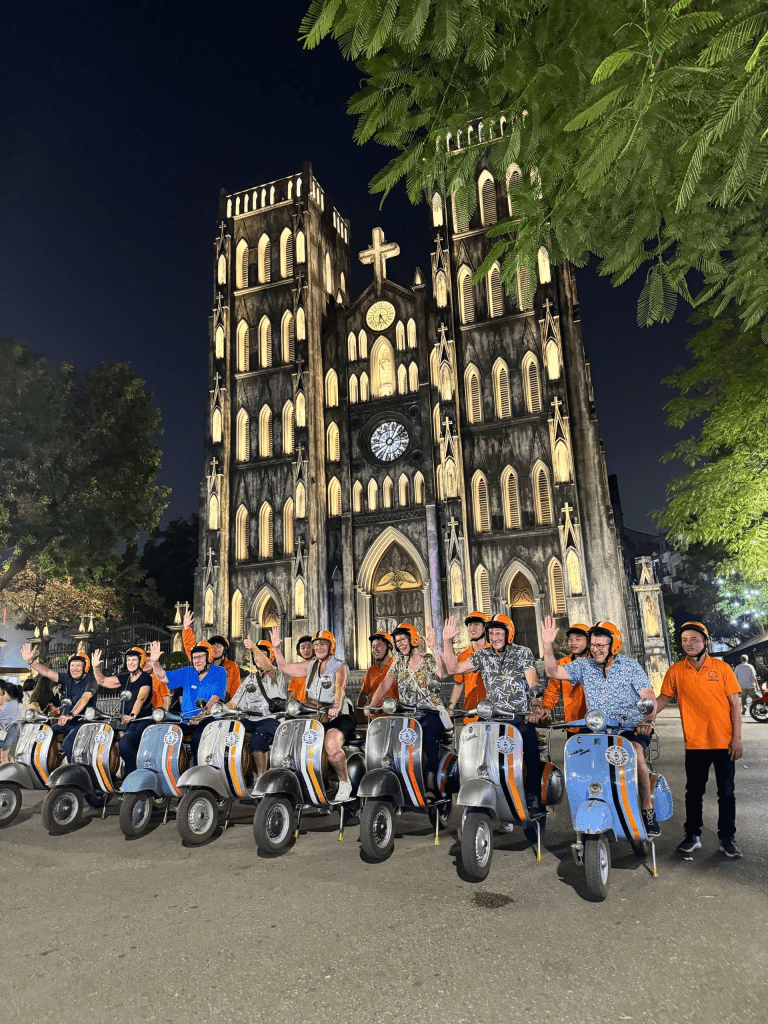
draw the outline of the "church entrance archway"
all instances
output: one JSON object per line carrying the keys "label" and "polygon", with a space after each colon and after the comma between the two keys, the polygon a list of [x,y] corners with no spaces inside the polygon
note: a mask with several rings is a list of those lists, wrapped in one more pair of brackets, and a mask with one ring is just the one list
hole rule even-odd
{"label": "church entrance archway", "polygon": [[522,572],[517,572],[511,581],[509,594],[510,614],[515,626],[515,643],[529,648],[535,652],[538,650],[538,639],[537,620],[533,590],[530,581]]}
{"label": "church entrance archway", "polygon": [[270,638],[270,631],[273,626],[281,624],[281,612],[276,595],[271,587],[263,587],[253,602],[250,634],[254,642]]}

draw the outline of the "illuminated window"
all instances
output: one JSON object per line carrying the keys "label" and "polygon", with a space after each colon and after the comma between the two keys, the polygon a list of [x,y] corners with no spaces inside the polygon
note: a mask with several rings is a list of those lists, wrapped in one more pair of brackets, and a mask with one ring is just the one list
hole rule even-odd
{"label": "illuminated window", "polygon": [[490,519],[488,485],[486,477],[481,471],[477,471],[472,478],[472,493],[474,517],[474,524],[476,532],[490,532]]}
{"label": "illuminated window", "polygon": [[259,357],[259,363],[262,368],[270,367],[272,364],[272,328],[271,323],[265,314],[260,321],[258,331]]}
{"label": "illuminated window", "polygon": [[353,511],[357,513],[362,512],[363,494],[363,490],[362,485],[359,481],[355,481],[353,488]]}
{"label": "illuminated window", "polygon": [[212,416],[211,428],[212,440],[213,443],[220,443],[222,439],[222,415],[221,411],[218,407],[214,409]]}
{"label": "illuminated window", "polygon": [[339,429],[336,423],[331,422],[328,426],[326,436],[326,441],[327,461],[336,462],[340,462],[340,442]]}
{"label": "illuminated window", "polygon": [[378,489],[376,479],[370,479],[368,486],[368,491],[367,495],[368,501],[368,507],[369,511],[375,510],[377,508],[378,496]]}
{"label": "illuminated window", "polygon": [[360,401],[363,402],[369,400],[370,396],[369,379],[367,373],[363,372],[360,378]]}
{"label": "illuminated window", "polygon": [[296,315],[296,340],[306,340],[306,319],[304,309],[303,307],[298,307]]}
{"label": "illuminated window", "polygon": [[453,376],[447,363],[443,362],[440,367],[439,376],[439,383],[440,397],[442,401],[447,402],[451,401],[453,397]]}
{"label": "illuminated window", "polygon": [[478,368],[470,363],[465,372],[465,392],[467,415],[469,423],[478,423],[482,422],[482,409],[480,389],[480,380]]}
{"label": "illuminated window", "polygon": [[391,508],[393,505],[393,497],[394,489],[393,482],[388,475],[383,482],[382,490],[383,508]]}
{"label": "illuminated window", "polygon": [[553,558],[549,565],[548,574],[549,580],[550,602],[552,610],[552,614],[556,616],[564,615],[566,612],[566,606],[564,582],[562,566],[558,560]]}
{"label": "illuminated window", "polygon": [[294,408],[293,403],[289,400],[284,405],[282,413],[282,422],[283,454],[291,454],[294,450]]}
{"label": "illuminated window", "polygon": [[225,339],[224,330],[222,325],[217,325],[215,333],[215,355],[218,360],[224,358],[224,345]]}
{"label": "illuminated window", "polygon": [[462,324],[472,324],[475,320],[475,306],[472,282],[472,274],[469,267],[464,266],[459,270],[458,279],[460,318]]}
{"label": "illuminated window", "polygon": [[511,417],[511,404],[508,367],[504,360],[497,359],[492,370],[495,405],[495,409],[497,418],[505,419]]}
{"label": "illuminated window", "polygon": [[433,226],[438,227],[444,224],[442,198],[438,193],[434,193],[432,200],[432,206]]}
{"label": "illuminated window", "polygon": [[569,588],[573,596],[579,596],[583,593],[580,566],[580,561],[578,555],[574,549],[570,548],[567,553],[566,558],[566,569],[568,578]]}
{"label": "illuminated window", "polygon": [[209,501],[209,509],[208,524],[209,530],[219,530],[219,502],[216,494],[211,494]]}
{"label": "illuminated window", "polygon": [[338,406],[338,378],[335,370],[330,369],[326,375],[325,382],[326,406],[330,408]]}
{"label": "illuminated window", "polygon": [[491,615],[491,600],[489,579],[487,571],[481,564],[475,572],[475,589],[476,599],[480,611],[489,616]]}
{"label": "illuminated window", "polygon": [[267,502],[263,502],[259,514],[259,557],[263,559],[271,559],[273,556],[273,514],[271,505]]}
{"label": "illuminated window", "polygon": [[564,440],[560,439],[555,444],[553,463],[554,478],[556,483],[563,483],[570,481],[570,461],[568,449]]}
{"label": "illuminated window", "polygon": [[236,289],[243,289],[249,287],[249,250],[247,242],[242,238],[238,243],[236,249]]}
{"label": "illuminated window", "polygon": [[506,177],[506,188],[508,195],[508,201],[509,215],[515,217],[515,212],[512,195],[517,184],[522,178],[521,170],[517,164],[512,164],[507,168]]}
{"label": "illuminated window", "polygon": [[415,504],[422,505],[425,503],[425,483],[424,478],[421,472],[417,472],[414,478],[414,500]]}
{"label": "illuminated window", "polygon": [[297,577],[294,586],[294,618],[304,618],[306,614],[305,589],[304,581],[301,577]]}
{"label": "illuminated window", "polygon": [[381,336],[374,342],[371,352],[371,390],[374,397],[392,396],[395,392],[396,379],[394,351],[391,344],[385,336]]}
{"label": "illuminated window", "polygon": [[283,553],[287,555],[292,555],[294,550],[294,504],[293,499],[289,497],[284,504],[283,509]]}
{"label": "illuminated window", "polygon": [[533,468],[533,479],[537,521],[539,525],[551,526],[553,522],[552,500],[548,473],[545,467],[540,462]]}
{"label": "illuminated window", "polygon": [[415,362],[411,362],[408,369],[409,389],[412,392],[418,392],[419,388],[419,381],[418,366]]}
{"label": "illuminated window", "polygon": [[341,488],[339,480],[333,476],[328,485],[328,515],[332,517],[340,516],[342,511],[341,506]]}
{"label": "illuminated window", "polygon": [[204,625],[213,625],[214,617],[214,596],[213,589],[209,587],[206,591],[204,602]]}
{"label": "illuminated window", "polygon": [[528,412],[537,413],[541,411],[542,405],[539,368],[535,356],[529,352],[524,357],[522,363],[522,373],[526,406]]}
{"label": "illuminated window", "polygon": [[236,460],[240,462],[248,462],[250,459],[250,422],[248,412],[244,409],[240,409],[237,416],[236,425]]}
{"label": "illuminated window", "polygon": [[350,404],[355,404],[359,401],[358,382],[356,375],[352,374],[349,379],[349,400]]}
{"label": "illuminated window", "polygon": [[271,281],[271,244],[268,236],[264,233],[259,240],[258,247],[258,277],[259,283],[267,283]]}
{"label": "illuminated window", "polygon": [[436,305],[440,308],[445,308],[448,304],[448,300],[447,281],[445,273],[441,269],[435,276],[435,287],[434,285]]}
{"label": "illuminated window", "polygon": [[368,352],[367,339],[367,335],[365,331],[361,330],[358,336],[358,358],[363,359],[367,358]]}
{"label": "illuminated window", "polygon": [[431,383],[435,386],[439,386],[439,352],[437,346],[432,348],[430,355],[430,377]]}
{"label": "illuminated window", "polygon": [[560,378],[560,363],[558,346],[554,339],[550,339],[547,344],[545,350],[545,360],[547,369],[547,373],[550,380],[556,380]]}
{"label": "illuminated window", "polygon": [[329,294],[333,294],[333,285],[330,254],[326,251],[324,264],[325,270],[325,289]]}
{"label": "illuminated window", "polygon": [[348,361],[357,361],[357,338],[353,331],[348,334]]}
{"label": "illuminated window", "polygon": [[521,529],[521,518],[517,475],[511,467],[505,467],[501,476],[501,489],[505,529]]}
{"label": "illuminated window", "polygon": [[289,363],[294,361],[295,357],[295,323],[293,315],[290,311],[286,311],[283,316],[281,323],[281,339],[282,359],[284,363]]}
{"label": "illuminated window", "polygon": [[259,419],[259,456],[263,458],[271,457],[273,453],[272,432],[272,416],[271,409],[267,406],[263,406],[260,412]]}
{"label": "illuminated window", "polygon": [[226,256],[222,253],[218,258],[217,271],[217,282],[220,286],[226,284],[227,276]]}
{"label": "illuminated window", "polygon": [[440,407],[437,403],[433,408],[432,417],[434,440],[440,440],[442,436],[442,426],[440,417],[441,415]]}
{"label": "illuminated window", "polygon": [[238,323],[236,332],[237,348],[237,369],[241,372],[246,372],[249,368],[249,327],[245,320],[240,319]]}
{"label": "illuminated window", "polygon": [[550,262],[547,250],[543,245],[538,249],[538,274],[540,283],[549,283],[551,280],[551,269]]}
{"label": "illuminated window", "polygon": [[450,579],[451,601],[452,605],[462,605],[464,601],[463,580],[461,569],[458,563],[452,562],[450,569]]}
{"label": "illuminated window", "polygon": [[398,382],[398,392],[401,394],[407,394],[408,390],[408,380],[407,371],[404,365],[400,365],[397,372]]}
{"label": "illuminated window", "polygon": [[406,346],[405,333],[405,327],[402,321],[398,320],[396,327],[396,346],[398,351],[405,350]]}
{"label": "illuminated window", "polygon": [[458,497],[458,480],[455,462],[451,457],[445,460],[445,475],[444,479],[445,485],[445,494],[447,498]]}
{"label": "illuminated window", "polygon": [[296,238],[296,263],[306,263],[306,253],[305,236],[303,231],[298,231]]}
{"label": "illuminated window", "polygon": [[398,483],[398,499],[400,507],[406,507],[409,503],[409,482],[407,477],[405,474],[401,474]]}
{"label": "illuminated window", "polygon": [[231,615],[230,636],[235,639],[243,637],[244,628],[243,611],[243,601],[242,594],[239,589],[234,592],[232,597],[231,608]]}
{"label": "illuminated window", "polygon": [[296,487],[295,516],[298,519],[302,519],[306,517],[306,491],[304,483],[300,481]]}
{"label": "illuminated window", "polygon": [[488,170],[484,170],[480,175],[478,179],[478,195],[482,222],[483,226],[489,226],[497,222],[496,192],[494,180],[492,176]]}
{"label": "illuminated window", "polygon": [[296,397],[295,414],[295,424],[297,428],[302,428],[306,427],[306,400],[303,392],[299,392]]}
{"label": "illuminated window", "polygon": [[294,260],[294,246],[293,237],[290,229],[286,227],[283,231],[280,238],[280,266],[282,278],[288,278],[293,276]]}
{"label": "illuminated window", "polygon": [[235,556],[236,560],[241,561],[247,560],[248,556],[248,511],[244,505],[240,505],[237,510],[235,521]]}
{"label": "illuminated window", "polygon": [[487,278],[487,285],[489,314],[491,318],[503,316],[504,310],[503,290],[499,265],[497,262],[493,267]]}

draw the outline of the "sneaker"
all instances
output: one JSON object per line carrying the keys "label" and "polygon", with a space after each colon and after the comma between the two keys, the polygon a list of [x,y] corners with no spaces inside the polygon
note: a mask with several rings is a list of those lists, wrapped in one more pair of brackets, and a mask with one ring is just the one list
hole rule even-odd
{"label": "sneaker", "polygon": [[661,835],[661,830],[654,811],[652,808],[648,810],[642,810],[642,814],[646,832],[649,838]]}
{"label": "sneaker", "polygon": [[691,836],[686,836],[682,842],[677,847],[678,852],[684,855],[691,854],[696,850],[701,848],[701,843],[698,835],[693,835]]}
{"label": "sneaker", "polygon": [[741,858],[743,855],[740,849],[738,848],[733,840],[724,840],[720,842],[719,848],[728,858]]}
{"label": "sneaker", "polygon": [[339,783],[336,795],[333,800],[334,805],[344,803],[350,800],[352,793],[352,784],[348,781],[343,781]]}

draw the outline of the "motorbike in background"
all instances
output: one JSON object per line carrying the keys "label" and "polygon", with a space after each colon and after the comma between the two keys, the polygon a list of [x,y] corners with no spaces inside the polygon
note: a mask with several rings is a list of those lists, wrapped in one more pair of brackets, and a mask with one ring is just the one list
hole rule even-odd
{"label": "motorbike in background", "polygon": [[[51,773],[61,764],[63,757],[60,737],[54,734],[52,726],[57,723],[60,715],[50,716],[28,709],[25,713],[15,753],[15,762],[0,765],[0,827],[7,826],[15,820],[22,806],[22,790],[47,790]],[[64,712],[72,702],[66,699],[62,703]]]}

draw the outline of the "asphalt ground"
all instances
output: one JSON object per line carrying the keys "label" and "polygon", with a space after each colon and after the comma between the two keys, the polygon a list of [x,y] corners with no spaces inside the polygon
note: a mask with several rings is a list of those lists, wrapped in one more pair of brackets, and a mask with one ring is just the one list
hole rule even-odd
{"label": "asphalt ground", "polygon": [[[203,847],[184,848],[172,821],[131,842],[122,836],[114,807],[104,820],[92,816],[73,834],[53,838],[42,828],[39,794],[27,794],[18,820],[0,833],[3,1021],[96,1024],[115,1021],[255,1022],[444,1022],[463,1024],[528,1021],[749,1024],[768,1021],[764,960],[768,887],[768,825],[765,796],[768,779],[768,726],[744,720],[745,758],[737,766],[738,841],[745,858],[731,861],[717,850],[715,793],[706,796],[703,848],[687,863],[674,852],[682,836],[684,776],[682,739],[676,709],[668,708],[660,718],[661,770],[670,782],[677,809],[657,842],[659,878],[624,845],[613,844],[612,891],[603,903],[592,902],[570,850],[570,819],[565,802],[548,818],[541,864],[522,834],[497,835],[490,875],[480,884],[461,878],[456,810],[438,846],[424,816],[402,814],[394,854],[383,865],[363,862],[354,826],[338,842],[337,815],[303,819],[300,837],[282,858],[260,857],[252,837],[252,807],[240,805],[235,823]],[[562,734],[556,734],[553,760],[562,765]]]}

